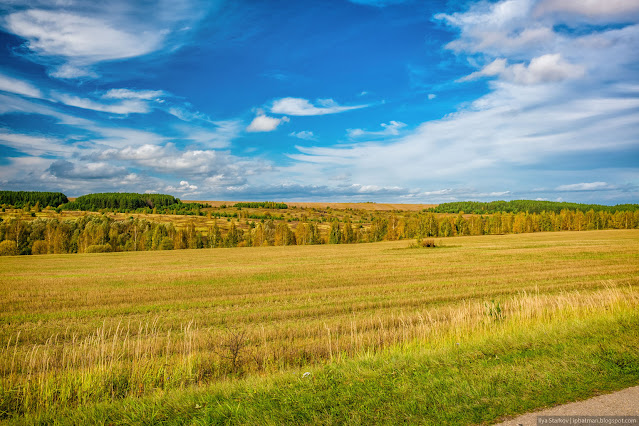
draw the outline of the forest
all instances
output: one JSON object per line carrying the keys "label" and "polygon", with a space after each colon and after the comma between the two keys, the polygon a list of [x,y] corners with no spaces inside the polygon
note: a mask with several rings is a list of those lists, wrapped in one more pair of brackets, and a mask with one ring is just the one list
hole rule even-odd
{"label": "forest", "polygon": [[199,214],[198,210],[206,205],[198,203],[183,203],[178,199],[170,195],[160,194],[115,193],[96,193],[81,196],[72,202],[58,206],[58,210],[69,210],[92,211],[107,210],[112,211],[129,212],[133,211],[137,212],[146,211],[157,213],[188,214]]}
{"label": "forest", "polygon": [[299,208],[276,202],[240,202],[228,208],[225,204],[215,207],[201,203],[183,203],[174,196],[159,194],[109,193],[84,195],[71,202],[55,205],[68,198],[61,193],[42,192],[36,193],[2,191],[4,202],[0,219],[0,255],[14,255],[191,249],[208,248],[330,244],[342,244],[474,235],[639,228],[639,210],[637,205],[608,206],[592,205],[586,212],[582,209],[585,205],[539,201],[498,201],[490,203],[465,202],[444,204],[434,209],[418,211],[367,211],[350,208],[339,209]]}
{"label": "forest", "polygon": [[503,201],[481,202],[470,201],[443,203],[428,210],[437,213],[458,213],[462,212],[474,214],[488,214],[501,212],[508,213],[517,213],[521,212],[536,213],[549,212],[560,213],[563,209],[585,212],[592,210],[595,212],[604,211],[612,213],[619,211],[635,211],[639,209],[639,205],[635,204],[621,204],[613,206],[600,205],[596,204],[584,204],[565,202],[542,201],[536,200],[514,200],[510,201]]}
{"label": "forest", "polygon": [[56,207],[69,202],[67,196],[59,192],[46,192],[24,191],[0,191],[0,205],[11,206],[18,208],[22,208],[26,205],[33,206],[37,205],[44,207],[49,206]]}
{"label": "forest", "polygon": [[272,202],[267,201],[263,202],[243,202],[235,203],[233,207],[237,207],[241,208],[243,207],[250,208],[256,208],[279,209],[287,209],[288,205],[284,203]]}
{"label": "forest", "polygon": [[[64,253],[79,253],[236,247],[323,244],[344,244],[418,238],[559,231],[574,231],[608,229],[633,229],[639,227],[639,211],[618,211],[614,213],[590,210],[585,213],[581,211],[563,210],[558,214],[552,212],[532,213],[497,213],[490,215],[443,215],[430,212],[378,212],[359,215],[360,219],[352,222],[358,211],[332,211],[327,215],[314,209],[304,212],[298,217],[268,216],[249,212],[245,209],[234,213],[208,211],[206,217],[187,219],[179,222],[171,220],[171,216],[151,215],[122,218],[105,214],[86,213],[78,217],[67,219],[55,217],[56,213],[50,211],[51,216],[38,216],[35,212],[25,215],[24,209],[16,216],[8,217],[0,222],[0,255]],[[253,221],[249,216],[264,217]]]}

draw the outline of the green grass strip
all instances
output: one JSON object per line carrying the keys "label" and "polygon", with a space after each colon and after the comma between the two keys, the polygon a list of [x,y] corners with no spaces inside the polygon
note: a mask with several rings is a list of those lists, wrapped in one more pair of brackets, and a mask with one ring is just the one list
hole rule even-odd
{"label": "green grass strip", "polygon": [[339,361],[314,369],[304,378],[301,371],[224,383],[205,388],[177,390],[149,397],[96,404],[75,409],[32,414],[25,418],[14,418],[11,423],[44,424],[300,424],[416,424],[449,425],[488,424],[502,418],[639,384],[639,313],[631,310],[602,313],[586,319],[565,319],[526,328],[511,324],[497,325],[493,333],[471,336],[458,342],[417,343],[388,350],[380,354]]}

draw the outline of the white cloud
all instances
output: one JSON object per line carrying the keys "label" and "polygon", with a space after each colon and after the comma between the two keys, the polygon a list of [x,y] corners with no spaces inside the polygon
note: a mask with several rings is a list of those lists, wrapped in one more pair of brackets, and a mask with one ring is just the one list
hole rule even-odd
{"label": "white cloud", "polygon": [[366,107],[368,105],[346,106],[341,106],[331,99],[318,99],[317,102],[318,106],[311,104],[307,99],[287,97],[274,101],[271,110],[272,113],[281,114],[286,114],[294,116],[311,116],[333,114],[347,111]]}
{"label": "white cloud", "polygon": [[58,178],[78,180],[76,179],[108,179],[116,177],[122,177],[127,175],[127,170],[123,167],[118,167],[106,162],[73,163],[66,160],[55,160],[46,171]]}
{"label": "white cloud", "polygon": [[413,192],[400,197],[403,198],[439,201],[479,200],[486,199],[494,200],[498,198],[509,198],[513,196],[512,191],[499,191],[485,192],[479,191],[473,188],[463,187],[458,187],[456,188],[448,188],[436,190]]}
{"label": "white cloud", "polygon": [[597,191],[613,189],[616,187],[605,182],[589,182],[587,183],[581,183],[573,184],[561,185],[555,188],[556,191],[564,191],[568,192],[577,191]]}
{"label": "white cloud", "polygon": [[29,135],[5,132],[0,130],[0,145],[8,146],[21,152],[32,156],[53,155],[65,155],[70,154],[76,150],[73,146],[67,145],[58,139],[49,137]]}
{"label": "white cloud", "polygon": [[136,90],[121,88],[119,89],[111,89],[106,92],[102,97],[106,99],[127,99],[150,100],[155,100],[166,95],[162,90]]}
{"label": "white cloud", "polygon": [[136,7],[126,0],[114,0],[107,3],[91,2],[54,2],[13,0],[2,7],[8,12],[2,23],[4,30],[27,40],[23,46],[31,52],[26,57],[48,67],[50,76],[57,78],[95,78],[99,75],[94,71],[94,65],[107,61],[119,60],[142,56],[168,48],[175,48],[179,46],[186,28],[192,28],[214,5],[198,0],[184,0],[176,1],[160,0],[152,7]]}
{"label": "white cloud", "polygon": [[289,136],[298,138],[299,139],[313,141],[317,140],[316,136],[314,135],[312,131],[300,131],[298,132],[293,132],[289,133]]}
{"label": "white cloud", "polygon": [[478,52],[494,54],[498,52],[516,52],[522,49],[531,49],[542,48],[553,41],[554,36],[551,26],[530,19],[531,12],[534,6],[534,0],[507,0],[494,3],[481,1],[472,5],[468,11],[451,14],[436,14],[434,18],[444,21],[453,27],[460,29],[461,33],[459,38],[449,43],[447,47],[457,52]]}
{"label": "white cloud", "polygon": [[150,112],[150,108],[147,102],[137,99],[126,99],[118,103],[106,104],[97,102],[90,99],[80,97],[61,93],[54,93],[52,98],[66,105],[84,109],[123,115],[134,113],[146,113]]}
{"label": "white cloud", "polygon": [[176,127],[183,132],[184,137],[207,148],[225,148],[229,146],[232,140],[236,138],[242,132],[243,128],[242,122],[238,120],[228,120],[224,121],[213,121],[211,127],[199,127],[187,125]]}
{"label": "white cloud", "polygon": [[435,94],[431,93],[427,95],[428,100],[432,100],[436,98],[438,96]]}
{"label": "white cloud", "polygon": [[552,13],[559,13],[599,19],[626,19],[630,16],[639,14],[639,2],[632,0],[608,0],[604,1],[598,0],[542,0],[537,5],[535,9],[536,16],[540,16]]}
{"label": "white cloud", "polygon": [[204,114],[190,109],[190,105],[185,106],[175,106],[171,107],[166,111],[170,114],[180,119],[180,120],[188,122],[200,120],[201,121],[212,121],[208,116]]}
{"label": "white cloud", "polygon": [[85,66],[101,61],[128,58],[147,54],[159,48],[163,41],[165,34],[157,32],[134,33],[118,27],[118,23],[83,15],[65,12],[33,9],[10,14],[6,19],[6,27],[10,32],[26,39],[28,48],[36,54],[49,57],[60,56],[68,59],[69,63],[57,69],[52,75],[62,78],[72,78],[90,75],[89,71],[84,70]]}
{"label": "white cloud", "polygon": [[77,79],[86,77],[87,78],[99,78],[98,74],[93,71],[88,67],[72,65],[68,64],[63,64],[52,69],[49,73],[50,76],[55,78],[62,79]]}
{"label": "white cloud", "polygon": [[506,59],[496,59],[487,65],[479,71],[475,72],[457,81],[465,81],[474,80],[484,76],[499,76],[503,79],[514,83],[526,85],[561,81],[562,80],[582,77],[585,73],[585,67],[571,64],[562,59],[561,54],[546,54],[532,59],[528,66],[520,63],[508,66]]}
{"label": "white cloud", "polygon": [[85,125],[84,128],[97,134],[99,136],[94,138],[93,143],[106,146],[110,148],[123,149],[131,146],[135,147],[145,145],[160,145],[166,142],[167,138],[152,132],[122,127],[109,127],[94,125]]}
{"label": "white cloud", "polygon": [[43,96],[42,92],[36,87],[29,83],[25,81],[10,77],[4,74],[0,74],[0,90],[2,91],[9,92],[33,98],[42,98]]}
{"label": "white cloud", "polygon": [[175,186],[167,186],[165,191],[171,193],[175,192],[179,193],[183,195],[193,195],[199,193],[195,191],[197,191],[198,187],[197,185],[190,184],[187,180],[182,180],[177,187]]}
{"label": "white cloud", "polygon": [[263,114],[258,114],[252,121],[246,129],[249,132],[270,132],[275,130],[281,123],[289,121],[288,117],[285,116],[281,118],[270,117]]}
{"label": "white cloud", "polygon": [[401,122],[395,121],[391,121],[387,124],[382,122],[381,127],[384,129],[381,131],[368,131],[361,129],[347,129],[347,133],[350,138],[363,137],[377,137],[392,136],[396,136],[400,134],[400,129],[406,127],[406,124]]}
{"label": "white cloud", "polygon": [[[532,172],[556,157],[601,152],[620,152],[637,146],[636,136],[639,132],[639,97],[627,98],[625,93],[608,99],[597,97],[597,88],[575,92],[572,87],[524,86],[501,82],[495,84],[494,90],[465,109],[441,119],[424,123],[413,132],[391,143],[364,143],[331,147],[297,147],[299,153],[288,156],[304,165],[299,168],[307,174],[334,175],[346,170],[353,174],[353,179],[381,186],[389,181],[397,182],[406,187],[419,187],[424,181],[446,183],[452,180],[467,179],[482,185],[478,193],[487,194],[504,192],[490,189],[490,183],[503,185],[504,176],[510,176],[507,181],[526,180],[526,173],[532,173],[533,179],[541,179]],[[574,171],[577,176],[588,171]],[[533,171],[523,173],[522,166],[526,169]]]}

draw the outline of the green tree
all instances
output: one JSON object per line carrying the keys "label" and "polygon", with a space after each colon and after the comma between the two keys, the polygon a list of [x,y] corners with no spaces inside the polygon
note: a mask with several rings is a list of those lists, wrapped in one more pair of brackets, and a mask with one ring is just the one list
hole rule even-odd
{"label": "green tree", "polygon": [[7,240],[0,242],[0,256],[14,256],[19,254],[18,247],[15,241],[11,240]]}
{"label": "green tree", "polygon": [[329,236],[328,243],[331,244],[340,244],[342,241],[342,235],[339,222],[336,219],[332,221],[329,232]]}

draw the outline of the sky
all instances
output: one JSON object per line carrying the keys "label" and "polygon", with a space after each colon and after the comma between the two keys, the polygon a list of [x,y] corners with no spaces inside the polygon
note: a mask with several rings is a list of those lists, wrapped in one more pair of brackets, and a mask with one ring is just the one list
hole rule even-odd
{"label": "sky", "polygon": [[0,4],[0,190],[60,191],[71,197],[94,192],[168,193],[185,200],[250,200],[427,203],[529,199],[611,204],[639,202],[639,0],[504,0],[500,1],[434,0],[110,0],[3,0]]}

